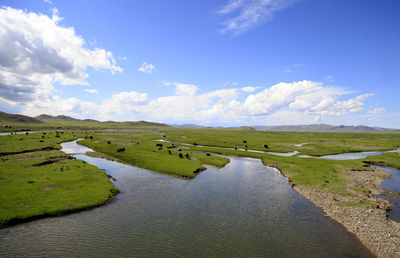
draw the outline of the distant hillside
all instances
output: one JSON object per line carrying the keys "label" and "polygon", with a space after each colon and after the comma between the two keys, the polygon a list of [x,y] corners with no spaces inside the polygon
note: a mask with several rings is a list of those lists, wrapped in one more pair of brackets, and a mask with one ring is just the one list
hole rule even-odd
{"label": "distant hillside", "polygon": [[35,119],[37,119],[41,121],[46,121],[46,122],[51,121],[55,121],[62,122],[60,121],[72,122],[83,121],[81,120],[70,117],[62,115],[54,116],[43,114],[40,115],[35,117]]}
{"label": "distant hillside", "polygon": [[16,114],[11,114],[5,113],[0,111],[0,121],[2,124],[11,123],[31,123],[38,124],[43,122],[39,120],[28,116]]}
{"label": "distant hillside", "polygon": [[312,124],[310,125],[290,125],[268,126],[253,126],[256,130],[265,131],[307,131],[314,132],[312,131],[327,132],[354,132],[361,131],[359,132],[372,131],[376,131],[389,130],[391,129],[375,127],[370,127],[361,125],[353,126],[343,126],[345,125],[335,126],[327,124]]}
{"label": "distant hillside", "polygon": [[4,124],[11,123],[24,123],[29,124],[36,123],[45,123],[70,122],[80,124],[81,122],[83,126],[90,126],[90,124],[97,123],[103,127],[109,125],[112,127],[115,125],[127,127],[142,126],[160,127],[164,127],[169,126],[163,123],[159,123],[144,121],[128,121],[122,122],[110,121],[102,122],[92,119],[78,119],[63,115],[53,116],[45,114],[42,114],[33,118],[31,117],[22,115],[5,113],[0,111],[0,123]]}

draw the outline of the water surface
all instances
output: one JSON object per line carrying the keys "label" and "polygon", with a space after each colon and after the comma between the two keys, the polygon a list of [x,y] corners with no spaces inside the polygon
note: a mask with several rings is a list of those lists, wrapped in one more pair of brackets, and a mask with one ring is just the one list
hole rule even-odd
{"label": "water surface", "polygon": [[[9,257],[21,256],[38,257],[221,257],[367,257],[372,256],[360,242],[341,225],[324,216],[323,211],[315,206],[292,189],[285,178],[276,169],[263,166],[260,160],[230,157],[231,161],[224,169],[209,168],[192,180],[184,180],[170,177],[143,169],[103,159],[89,157],[83,154],[75,154],[76,157],[103,169],[117,179],[118,186],[122,191],[112,203],[92,210],[55,218],[44,219],[11,227],[0,231],[0,256]],[[83,153],[86,149],[81,149],[73,143],[64,143],[64,149],[72,153]]]}
{"label": "water surface", "polygon": [[400,190],[400,170],[392,167],[373,166],[373,167],[384,170],[385,171],[390,173],[391,174],[391,178],[386,179],[381,183],[380,187],[385,190],[389,190],[377,196],[378,197],[387,199],[391,202],[393,206],[391,207],[392,209],[390,212],[389,218],[396,221],[400,222],[400,194],[399,196]]}

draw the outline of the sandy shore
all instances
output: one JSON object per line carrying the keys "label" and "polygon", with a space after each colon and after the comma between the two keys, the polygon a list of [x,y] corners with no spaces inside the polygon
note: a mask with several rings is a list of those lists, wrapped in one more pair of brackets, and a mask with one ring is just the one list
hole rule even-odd
{"label": "sandy shore", "polygon": [[[350,179],[345,188],[352,194],[345,197],[318,189],[303,186],[293,185],[295,190],[319,207],[323,209],[326,214],[333,219],[342,224],[352,233],[356,235],[364,245],[368,248],[378,257],[400,257],[400,223],[391,220],[387,218],[390,205],[389,201],[374,197],[374,195],[382,192],[379,186],[385,178],[390,177],[390,174],[378,169],[370,169],[366,171],[348,171],[347,175]],[[360,199],[365,201],[366,205],[349,206],[346,202],[352,202],[359,203]],[[354,190],[362,187],[367,191]]]}

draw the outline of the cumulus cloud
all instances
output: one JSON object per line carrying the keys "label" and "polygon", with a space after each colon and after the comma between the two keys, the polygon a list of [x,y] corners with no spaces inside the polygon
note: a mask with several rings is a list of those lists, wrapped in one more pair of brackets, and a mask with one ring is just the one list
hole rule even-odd
{"label": "cumulus cloud", "polygon": [[92,93],[98,93],[98,90],[94,89],[85,89],[85,92]]}
{"label": "cumulus cloud", "polygon": [[370,110],[366,113],[369,114],[375,115],[379,114],[382,114],[386,112],[385,108],[378,108],[376,107],[372,110]]}
{"label": "cumulus cloud", "polygon": [[173,92],[177,95],[190,96],[195,95],[196,91],[198,90],[198,86],[197,86],[193,84],[180,83],[174,82],[164,82],[163,84],[166,86],[171,86],[171,85],[175,86],[175,91]]}
{"label": "cumulus cloud", "polygon": [[64,85],[70,85],[75,84],[86,85],[87,74],[85,70],[89,67],[108,70],[112,73],[122,72],[122,68],[118,67],[111,52],[99,48],[89,49],[84,47],[85,43],[84,39],[75,33],[74,27],[62,27],[59,23],[62,19],[58,14],[58,10],[54,8],[52,17],[42,14],[38,14],[3,6],[0,11],[0,99],[10,104],[26,104],[39,99],[42,101],[50,97],[54,90],[53,83],[57,82]]}
{"label": "cumulus cloud", "polygon": [[[198,94],[198,85],[175,82],[164,82],[165,85],[175,87],[172,95],[150,99],[147,94],[133,91],[115,94],[98,104],[81,101],[75,98],[65,99],[55,96],[47,103],[37,102],[31,103],[25,114],[34,115],[45,113],[49,110],[55,114],[72,115],[76,117],[88,117],[103,120],[115,120],[119,121],[132,120],[146,120],[166,122],[191,122],[224,124],[247,123],[303,124],[322,121],[327,117],[344,117],[349,114],[354,114],[363,110],[365,100],[374,95],[369,93],[351,97],[347,96],[348,92],[342,89],[323,85],[323,83],[304,80],[293,82],[282,82],[263,89],[257,93],[241,88],[221,89]],[[375,112],[382,112],[377,108]]]}
{"label": "cumulus cloud", "polygon": [[273,18],[274,13],[278,11],[286,8],[292,5],[292,4],[298,0],[232,0],[227,4],[225,5],[217,12],[219,15],[228,17],[226,21],[223,22],[220,32],[225,33],[231,32],[237,34],[244,32],[262,23],[267,22]]}
{"label": "cumulus cloud", "polygon": [[156,68],[153,64],[147,64],[146,62],[142,62],[144,63],[139,67],[138,71],[150,74],[157,69]]}

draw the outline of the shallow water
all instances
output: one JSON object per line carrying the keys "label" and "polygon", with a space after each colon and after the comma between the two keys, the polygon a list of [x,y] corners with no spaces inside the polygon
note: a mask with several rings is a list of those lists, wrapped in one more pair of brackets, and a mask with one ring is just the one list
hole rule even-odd
{"label": "shallow water", "polygon": [[373,166],[376,168],[384,170],[390,173],[392,178],[386,179],[381,183],[380,187],[385,190],[394,191],[398,193],[385,192],[379,195],[376,196],[378,197],[388,199],[393,204],[392,209],[389,216],[390,219],[400,222],[400,195],[398,194],[400,191],[400,170],[395,168],[389,167]]}
{"label": "shallow water", "polygon": [[[323,211],[295,192],[288,184],[287,180],[276,169],[263,166],[260,160],[230,157],[231,162],[223,169],[209,168],[201,173],[194,180],[185,180],[173,178],[143,169],[103,159],[89,157],[83,154],[77,154],[76,157],[103,169],[117,179],[117,185],[122,191],[112,203],[92,210],[55,218],[44,219],[0,230],[0,256],[61,257],[213,257],[370,257],[371,255],[360,242],[341,225],[324,216]],[[72,153],[82,153],[86,150],[81,149],[74,143],[64,143],[62,147]]]}
{"label": "shallow water", "polygon": [[386,153],[394,152],[400,150],[400,148],[398,148],[398,149],[386,151],[377,151],[363,152],[351,153],[347,153],[332,155],[328,155],[319,157],[319,158],[335,160],[346,160],[363,159],[367,157],[381,154]]}

